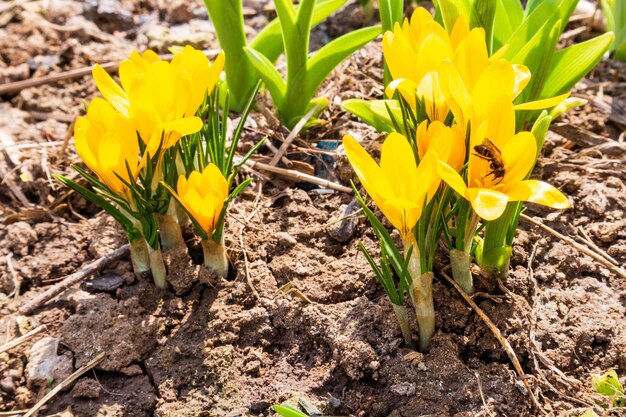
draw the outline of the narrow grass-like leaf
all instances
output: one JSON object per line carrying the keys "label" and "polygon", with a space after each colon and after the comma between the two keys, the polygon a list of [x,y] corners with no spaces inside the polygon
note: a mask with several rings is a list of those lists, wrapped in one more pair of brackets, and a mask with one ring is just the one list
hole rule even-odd
{"label": "narrow grass-like leaf", "polygon": [[54,178],[56,179],[64,185],[73,190],[112,216],[121,226],[130,239],[132,237],[139,237],[140,235],[139,231],[134,227],[133,222],[129,219],[118,209],[102,197],[83,186],[65,177],[57,174],[53,174]]}
{"label": "narrow grass-like leaf", "polygon": [[489,53],[492,51],[494,31],[494,24],[497,2],[497,0],[473,0],[470,22],[470,27],[481,27],[485,30],[486,42]]}

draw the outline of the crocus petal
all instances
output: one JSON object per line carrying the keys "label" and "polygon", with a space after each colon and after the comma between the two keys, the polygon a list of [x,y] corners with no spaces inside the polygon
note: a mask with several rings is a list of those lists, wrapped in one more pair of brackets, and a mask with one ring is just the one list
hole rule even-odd
{"label": "crocus petal", "polygon": [[463,179],[456,170],[449,165],[443,161],[439,161],[437,168],[442,180],[445,182],[460,195],[465,199],[469,199],[468,189]]}
{"label": "crocus petal", "polygon": [[559,104],[569,97],[570,92],[557,96],[545,99],[529,102],[519,104],[515,106],[515,110],[530,110],[545,109],[553,107]]}
{"label": "crocus petal", "polygon": [[501,149],[505,170],[505,174],[502,183],[508,187],[520,182],[526,177],[532,168],[536,160],[537,154],[537,146],[536,141],[532,133],[523,131],[517,134],[510,139],[506,143]]}
{"label": "crocus petal", "polygon": [[416,90],[418,86],[415,82],[407,78],[397,78],[389,83],[385,91],[388,98],[393,98],[396,91],[399,91],[411,107],[415,107],[415,98]]}
{"label": "crocus petal", "polygon": [[407,139],[402,135],[394,132],[388,135],[383,144],[381,150],[381,154],[380,167],[384,176],[389,179],[395,179],[401,183],[411,179],[415,173],[416,167],[416,162],[414,157],[413,150]]}
{"label": "crocus petal", "polygon": [[519,64],[513,64],[513,67],[515,76],[515,80],[513,89],[512,94],[513,92],[513,98],[517,97],[523,90],[527,85],[531,79],[531,75],[530,71],[526,66]]}
{"label": "crocus petal", "polygon": [[526,180],[518,183],[506,191],[511,201],[527,201],[544,205],[552,208],[561,209],[571,208],[568,198],[563,193],[553,186],[545,182],[534,180]]}
{"label": "crocus petal", "polygon": [[109,103],[118,111],[128,117],[129,103],[129,98],[127,94],[100,65],[97,64],[92,71],[93,78],[100,92]]}
{"label": "crocus petal", "polygon": [[477,188],[469,188],[467,190],[472,207],[478,216],[485,220],[490,221],[497,219],[503,214],[506,208],[509,199],[508,195],[501,192],[489,189]]}
{"label": "crocus petal", "polygon": [[472,117],[472,98],[460,74],[453,64],[448,61],[444,61],[439,68],[439,78],[442,91],[451,110],[457,121],[462,127],[463,131],[467,131],[467,125]]}
{"label": "crocus petal", "polygon": [[377,205],[380,201],[381,194],[389,194],[389,187],[382,175],[382,171],[371,156],[365,150],[353,137],[346,135],[343,139],[343,143],[348,159],[361,183],[367,192]]}

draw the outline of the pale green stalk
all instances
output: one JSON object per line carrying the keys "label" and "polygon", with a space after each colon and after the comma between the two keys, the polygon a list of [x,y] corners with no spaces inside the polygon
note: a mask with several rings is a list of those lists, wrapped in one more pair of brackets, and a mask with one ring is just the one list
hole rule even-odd
{"label": "pale green stalk", "polygon": [[411,331],[408,317],[406,307],[403,305],[399,305],[391,303],[402,333],[405,343],[408,348],[414,348],[411,336]]}
{"label": "pale green stalk", "polygon": [[147,246],[149,254],[150,267],[154,282],[157,287],[163,289],[167,288],[166,274],[166,270],[162,255],[160,248],[154,249],[148,245]]}
{"label": "pale green stalk", "polygon": [[205,266],[210,270],[215,272],[219,277],[226,277],[228,273],[229,263],[224,243],[224,239],[223,234],[220,242],[215,242],[212,238],[200,240],[203,248],[204,262]]}
{"label": "pale green stalk", "polygon": [[471,250],[474,236],[476,232],[479,220],[479,216],[472,211],[471,217],[469,222],[465,227],[465,233],[463,241],[463,249],[450,249],[450,258],[453,277],[455,281],[466,293],[470,295],[474,293],[473,278],[471,272]]}
{"label": "pale green stalk", "polygon": [[150,260],[147,242],[143,236],[141,236],[128,243],[130,243],[130,249],[131,261],[135,275],[139,278],[145,272],[150,271]]}
{"label": "pale green stalk", "polygon": [[159,233],[164,251],[179,245],[184,244],[181,228],[178,222],[178,214],[176,208],[176,201],[172,197],[169,202],[168,208],[166,214],[156,214],[157,221],[159,226]]}
{"label": "pale green stalk", "polygon": [[413,247],[408,264],[407,270],[411,278],[411,287],[409,293],[414,306],[419,329],[418,330],[420,351],[426,350],[435,331],[435,319],[434,306],[432,294],[432,288],[433,272],[428,272],[422,273],[421,270],[419,248],[413,234],[409,233],[407,237],[403,239],[403,243],[405,256],[408,254],[409,248]]}

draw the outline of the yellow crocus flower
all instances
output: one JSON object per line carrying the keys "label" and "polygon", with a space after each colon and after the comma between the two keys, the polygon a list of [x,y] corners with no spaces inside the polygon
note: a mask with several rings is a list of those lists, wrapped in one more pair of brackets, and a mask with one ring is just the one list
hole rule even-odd
{"label": "yellow crocus flower", "polygon": [[502,96],[492,107],[488,120],[481,125],[470,140],[470,150],[467,172],[467,185],[456,169],[443,161],[439,161],[440,174],[443,180],[459,194],[470,202],[475,213],[483,219],[489,221],[494,220],[502,215],[509,201],[528,201],[559,209],[569,208],[570,204],[567,198],[556,188],[544,182],[536,180],[524,180],[536,162],[537,146],[533,133],[527,132],[515,133],[515,115],[513,106],[506,96]]}
{"label": "yellow crocus flower", "polygon": [[173,58],[171,64],[175,71],[183,77],[187,78],[193,87],[189,97],[187,107],[184,112],[185,115],[194,115],[204,100],[206,93],[210,94],[213,90],[219,78],[225,62],[225,55],[223,51],[218,54],[211,65],[208,59],[204,53],[188,45],[184,49]]}
{"label": "yellow crocus flower", "polygon": [[424,205],[428,203],[435,193],[440,181],[437,171],[437,158],[435,152],[427,152],[418,166],[415,160],[413,149],[405,137],[397,133],[391,133],[387,137],[382,147],[379,166],[374,160],[354,138],[348,135],[344,136],[343,143],[347,156],[361,183],[369,195],[385,216],[400,233],[403,240],[407,240],[417,222],[421,216]]}
{"label": "yellow crocus flower", "polygon": [[[462,69],[464,65],[456,65],[450,61],[445,61],[440,65],[438,73],[442,92],[454,115],[464,132],[468,132],[468,128],[474,131],[488,118],[491,107],[504,96],[511,103],[523,90],[530,80],[530,73],[526,66],[513,64],[503,59],[498,59],[490,62],[481,72],[473,71],[471,76]],[[515,106],[515,110],[528,110],[549,108],[558,104],[568,97],[569,93],[543,100],[525,103]]]}
{"label": "yellow crocus flower", "polygon": [[[89,106],[86,117],[80,116],[76,122],[74,132],[75,145],[78,154],[84,163],[115,193],[124,197],[128,189],[117,175],[132,183],[137,176],[139,148],[137,133],[128,119],[114,109],[112,105],[103,99],[95,98]],[[130,169],[131,179],[127,169],[127,162]]]}
{"label": "yellow crocus flower", "polygon": [[402,25],[396,23],[393,32],[389,31],[383,35],[383,49],[384,57],[393,79],[385,93],[391,98],[397,89],[415,110],[416,98],[423,99],[426,107],[426,112],[430,120],[444,121],[449,111],[449,107],[442,92],[437,71],[443,61],[458,61],[463,65],[472,64],[464,71],[468,78],[472,77],[484,67],[488,60],[484,31],[481,27],[470,30],[468,24],[462,17],[458,19],[450,35],[425,9],[420,7],[415,10],[410,20],[405,20]]}
{"label": "yellow crocus flower", "polygon": [[225,56],[221,51],[211,65],[205,54],[187,45],[183,51],[175,55],[171,63],[162,60],[153,52],[147,51],[140,55],[135,51],[120,64],[120,75],[121,87],[99,65],[94,68],[93,75],[100,92],[119,112],[129,117],[139,132],[142,140],[148,145],[146,152],[154,156],[158,148],[166,149],[172,146],[183,136],[199,131],[202,124],[195,114],[202,103],[206,93],[211,93],[223,68]]}
{"label": "yellow crocus flower", "polygon": [[418,125],[416,133],[417,146],[420,159],[423,159],[429,150],[435,150],[439,159],[444,161],[454,168],[455,170],[460,171],[464,163],[466,151],[465,146],[465,134],[457,124],[449,127],[439,121],[429,122],[425,120]]}
{"label": "yellow crocus flower", "polygon": [[106,100],[110,102],[117,111],[128,117],[130,104],[128,94],[134,81],[140,78],[148,65],[161,60],[159,56],[154,52],[150,50],[146,50],[141,56],[137,51],[133,51],[129,57],[120,63],[119,69],[119,73],[121,85],[117,84],[113,79],[100,65],[96,64],[92,72],[93,77],[100,92]]}
{"label": "yellow crocus flower", "polygon": [[210,236],[215,229],[217,224],[225,202],[228,196],[228,184],[221,172],[215,164],[211,163],[201,172],[193,170],[188,179],[183,175],[179,177],[177,185],[177,191],[174,195],[203,230]]}

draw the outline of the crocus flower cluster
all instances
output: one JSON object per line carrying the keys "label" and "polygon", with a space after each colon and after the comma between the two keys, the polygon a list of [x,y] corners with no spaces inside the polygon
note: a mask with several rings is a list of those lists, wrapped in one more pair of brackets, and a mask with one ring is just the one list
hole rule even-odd
{"label": "crocus flower cluster", "polygon": [[188,182],[185,173],[176,162],[180,157],[174,154],[164,159],[165,153],[178,145],[182,138],[198,133],[203,127],[202,119],[196,114],[218,82],[226,58],[220,52],[212,64],[202,51],[186,46],[169,63],[150,50],[140,54],[135,51],[119,65],[119,85],[99,64],[94,67],[93,77],[103,98],[96,98],[89,104],[86,116],[79,117],[75,125],[75,141],[77,152],[87,167],[95,173],[104,190],[98,190],[112,200],[140,231],[141,238],[130,234],[133,263],[137,272],[151,270],[158,286],[165,287],[165,271],[154,227],[158,223],[162,244],[166,247],[183,242],[173,200],[163,204],[163,195],[169,195],[161,191],[160,182],[164,180],[165,172],[179,174],[177,198],[206,234],[211,234],[217,223],[229,191],[225,176],[212,164],[202,172],[192,171]]}
{"label": "crocus flower cluster", "polygon": [[472,28],[460,17],[449,34],[426,10],[418,7],[410,18],[384,34],[383,51],[392,79],[386,89],[389,99],[397,97],[412,115],[407,122],[406,111],[397,126],[409,126],[409,131],[389,134],[383,145],[379,167],[354,138],[346,136],[343,142],[348,157],[362,185],[383,214],[400,233],[406,255],[411,257],[406,261],[410,284],[409,295],[415,306],[419,328],[420,346],[425,349],[434,330],[434,315],[431,292],[432,258],[440,236],[444,233],[449,246],[454,278],[468,294],[474,290],[469,266],[479,223],[497,220],[504,212],[509,202],[528,201],[560,209],[570,207],[567,198],[558,190],[545,182],[528,179],[538,155],[538,139],[529,131],[516,132],[516,110],[542,109],[552,107],[564,100],[568,94],[532,103],[513,104],[532,76],[526,67],[488,56],[484,29]]}

